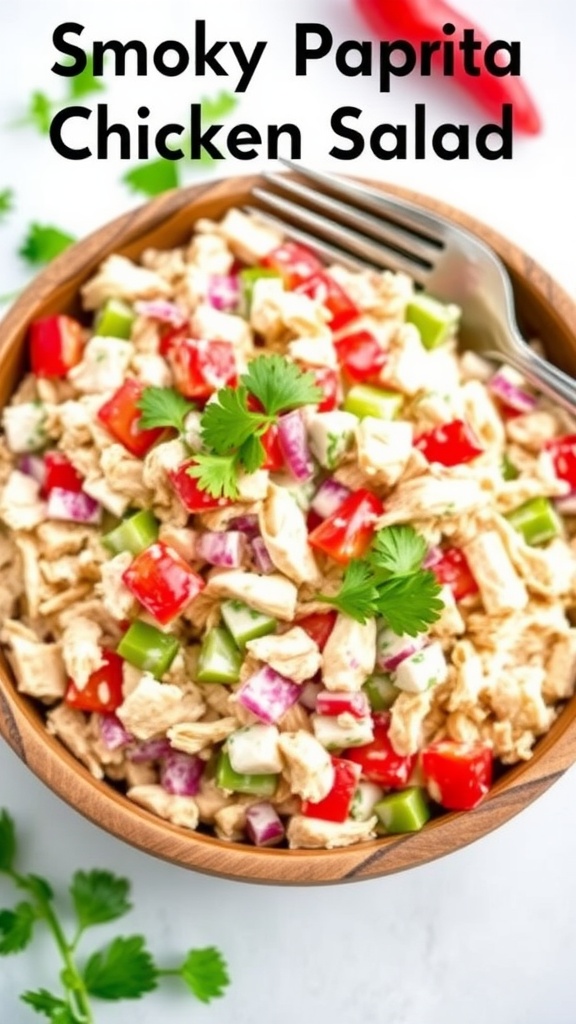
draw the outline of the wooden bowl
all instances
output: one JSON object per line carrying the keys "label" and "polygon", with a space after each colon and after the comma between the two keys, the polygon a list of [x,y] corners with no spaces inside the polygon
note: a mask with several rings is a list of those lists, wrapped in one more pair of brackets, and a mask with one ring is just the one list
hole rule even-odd
{"label": "wooden bowl", "polygon": [[[140,808],[105,783],[97,780],[46,730],[38,706],[17,692],[6,661],[0,665],[0,732],[25,763],[43,782],[91,821],[142,850],[194,870],[244,881],[289,884],[317,884],[341,882],[380,876],[423,864],[476,840],[514,816],[550,786],[576,759],[576,696],[567,705],[547,735],[538,742],[532,759],[506,771],[480,806],[473,812],[447,813],[429,823],[419,833],[383,838],[369,843],[333,851],[290,851],[227,843],[171,825]],[[105,226],[63,254],[31,284],[0,325],[0,405],[8,400],[21,371],[23,346],[29,321],[54,312],[78,312],[78,290],[104,257],[115,251],[136,258],[146,246],[173,247],[186,241],[196,217],[219,217],[228,206],[245,204],[257,179],[245,177],[193,187],[167,194]],[[545,340],[549,356],[565,369],[576,371],[576,306],[535,262],[495,232],[462,213],[432,199],[387,185],[387,190],[416,201],[480,235],[499,253],[511,272],[520,321],[524,331]]]}

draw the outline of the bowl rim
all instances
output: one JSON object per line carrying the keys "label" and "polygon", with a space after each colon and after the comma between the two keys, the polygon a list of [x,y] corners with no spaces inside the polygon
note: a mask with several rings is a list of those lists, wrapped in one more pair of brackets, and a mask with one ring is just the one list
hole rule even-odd
{"label": "bowl rim", "polygon": [[[175,825],[144,810],[102,780],[96,779],[57,739],[49,734],[33,701],[17,691],[5,658],[0,664],[0,734],[43,783],[93,823],[144,852],[198,872],[250,883],[315,885],[374,878],[421,865],[468,845],[513,817],[557,780],[576,758],[576,697],[571,698],[546,735],[538,741],[532,759],[508,769],[474,811],[446,813],[430,821],[420,832],[380,838],[349,847],[327,850],[290,850],[249,846],[225,841]],[[40,310],[56,312],[107,254],[145,249],[147,236],[180,224],[181,229],[199,215],[195,207],[222,208],[245,201],[252,187],[263,180],[258,176],[242,175],[207,181],[164,194],[118,217],[89,234],[56,259],[31,282],[0,323],[0,365],[15,366],[28,324]],[[576,304],[558,284],[520,248],[480,221],[447,204],[422,193],[371,179],[368,184],[427,207],[477,234],[498,253],[510,271],[515,288],[527,290],[528,299],[537,305],[566,338],[571,337],[576,363]]]}

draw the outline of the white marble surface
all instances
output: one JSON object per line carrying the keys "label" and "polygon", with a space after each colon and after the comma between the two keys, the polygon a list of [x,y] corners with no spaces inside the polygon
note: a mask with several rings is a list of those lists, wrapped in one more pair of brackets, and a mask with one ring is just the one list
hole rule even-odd
{"label": "white marble surface", "polygon": [[[102,1005],[97,1021],[118,1024],[136,1010],[141,1024],[159,1020],[252,1024],[264,1014],[272,1022],[424,1024],[543,1024],[570,1024],[574,1021],[576,926],[576,777],[572,771],[515,820],[471,847],[413,872],[348,886],[309,890],[251,886],[195,875],[148,857],[98,830],[54,796],[2,745],[0,749],[0,802],[18,817],[27,867],[48,874],[63,888],[74,868],[102,865],[132,878],[136,908],[125,927],[145,931],[158,955],[167,961],[191,945],[219,944],[229,960],[233,983],[226,998],[207,1007],[193,1005],[174,988],[148,997],[140,1004]],[[205,18],[214,38],[269,39],[269,55],[241,102],[238,119],[260,123],[293,119],[303,126],[305,160],[328,167],[329,112],[345,103],[362,107],[366,123],[411,121],[414,103],[425,99],[431,121],[481,122],[467,100],[438,85],[423,94],[418,79],[399,81],[389,97],[379,97],[375,79],[341,79],[326,61],[305,80],[292,78],[292,34],[295,21],[328,23],[336,39],[367,37],[348,0],[293,0],[289,4],[262,0],[165,0],[161,3],[101,0],[5,0],[0,9],[0,187],[14,186],[19,208],[0,230],[0,293],[6,292],[26,281],[26,270],[14,255],[29,221],[52,222],[80,235],[137,202],[118,184],[120,161],[66,163],[32,132],[8,130],[32,88],[58,93],[59,84],[52,74],[51,32],[60,21],[77,20],[86,25],[85,40],[140,36],[154,43],[171,36],[191,41],[193,18]],[[510,163],[424,161],[388,162],[362,159],[346,168],[415,187],[465,208],[517,241],[569,290],[576,291],[574,177],[576,133],[571,102],[576,14],[572,0],[462,0],[462,5],[496,35],[522,40],[524,71],[543,112],[547,128],[537,139],[516,138],[514,159]],[[109,83],[107,99],[119,115],[132,116],[139,103],[148,102],[161,119],[179,118],[190,102],[215,93],[226,80],[162,79],[157,74],[144,81],[129,77]],[[23,987],[50,985],[56,965],[48,945],[40,942],[28,955],[3,961],[0,970],[0,1020],[22,1024],[32,1017],[16,998]],[[220,173],[252,170],[228,160]],[[0,903],[13,897],[0,883]],[[104,927],[100,936],[103,942],[115,929]]]}

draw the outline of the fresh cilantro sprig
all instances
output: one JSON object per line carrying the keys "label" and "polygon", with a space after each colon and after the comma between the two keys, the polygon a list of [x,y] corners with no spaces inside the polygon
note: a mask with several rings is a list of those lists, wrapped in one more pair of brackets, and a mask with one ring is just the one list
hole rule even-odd
{"label": "fresh cilantro sprig", "polygon": [[[34,90],[30,95],[25,112],[21,118],[14,123],[14,127],[28,126],[34,127],[40,134],[49,135],[52,118],[55,112],[71,102],[75,102],[93,93],[102,91],[106,88],[101,81],[94,75],[92,58],[91,54],[86,54],[86,65],[83,71],[74,76],[66,77],[66,94],[63,100],[52,99],[40,90]],[[73,64],[71,59],[63,63]]]}
{"label": "fresh cilantro sprig", "polygon": [[36,266],[49,263],[73,244],[76,239],[71,235],[52,225],[43,225],[36,223],[31,223],[26,236],[19,250],[19,255],[30,264]]}
{"label": "fresh cilantro sprig", "polygon": [[75,924],[72,936],[68,937],[55,905],[53,890],[47,880],[35,875],[21,873],[17,866],[17,839],[13,819],[5,809],[0,814],[0,873],[8,877],[25,897],[12,909],[0,910],[0,955],[10,955],[24,951],[32,941],[37,927],[44,924],[52,936],[63,963],[60,979],[61,990],[55,993],[43,988],[23,992],[22,1001],[54,1024],[94,1024],[92,997],[108,1001],[139,998],[156,989],[163,978],[178,976],[197,999],[205,1003],[223,995],[229,981],[227,966],[220,952],[213,947],[190,950],[179,965],[165,968],[158,966],[142,935],[118,936],[82,961],[77,958],[77,948],[86,931],[101,924],[113,922],[131,910],[129,881],[104,870],[78,871],[73,876],[69,890]]}
{"label": "fresh cilantro sprig", "polygon": [[340,589],[335,596],[319,595],[319,599],[334,606],[341,612],[362,623],[373,617],[383,618],[396,634],[414,636],[423,631],[440,616],[444,604],[439,597],[441,588],[434,574],[421,566],[427,549],[425,540],[411,525],[397,525],[383,528],[376,533],[365,559],[353,559],[346,568]]}
{"label": "fresh cilantro sprig", "polygon": [[[242,472],[253,473],[263,465],[266,455],[261,436],[276,422],[279,415],[306,405],[318,403],[322,393],[316,385],[312,374],[301,369],[283,357],[274,354],[269,356],[259,356],[250,363],[247,372],[241,376],[239,386],[220,388],[213,401],[207,404],[201,419],[201,433],[206,452],[194,456],[195,464],[189,468],[188,473],[199,480],[201,488],[215,497],[225,496],[234,499],[238,494],[237,475]],[[262,410],[250,409],[250,397],[257,400]]]}
{"label": "fresh cilantro sprig", "polygon": [[138,407],[141,411],[139,426],[143,429],[147,429],[159,427],[173,428],[182,433],[185,428],[185,420],[188,414],[196,408],[195,404],[187,399],[179,392],[173,388],[150,385],[146,387],[137,403]]}

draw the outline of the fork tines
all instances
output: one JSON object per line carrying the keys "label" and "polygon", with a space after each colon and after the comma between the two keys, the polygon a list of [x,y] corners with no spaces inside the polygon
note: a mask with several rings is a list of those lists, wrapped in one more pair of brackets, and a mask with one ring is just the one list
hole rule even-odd
{"label": "fork tines", "polygon": [[348,180],[343,181],[332,175],[306,169],[287,161],[281,161],[311,184],[306,185],[282,174],[265,174],[264,178],[272,189],[255,187],[251,193],[267,209],[273,210],[276,216],[266,213],[264,218],[281,227],[288,236],[309,246],[325,258],[356,268],[374,267],[408,273],[418,284],[423,285],[443,245],[441,225],[430,226],[425,213],[398,203],[393,195],[385,195],[359,183]]}

